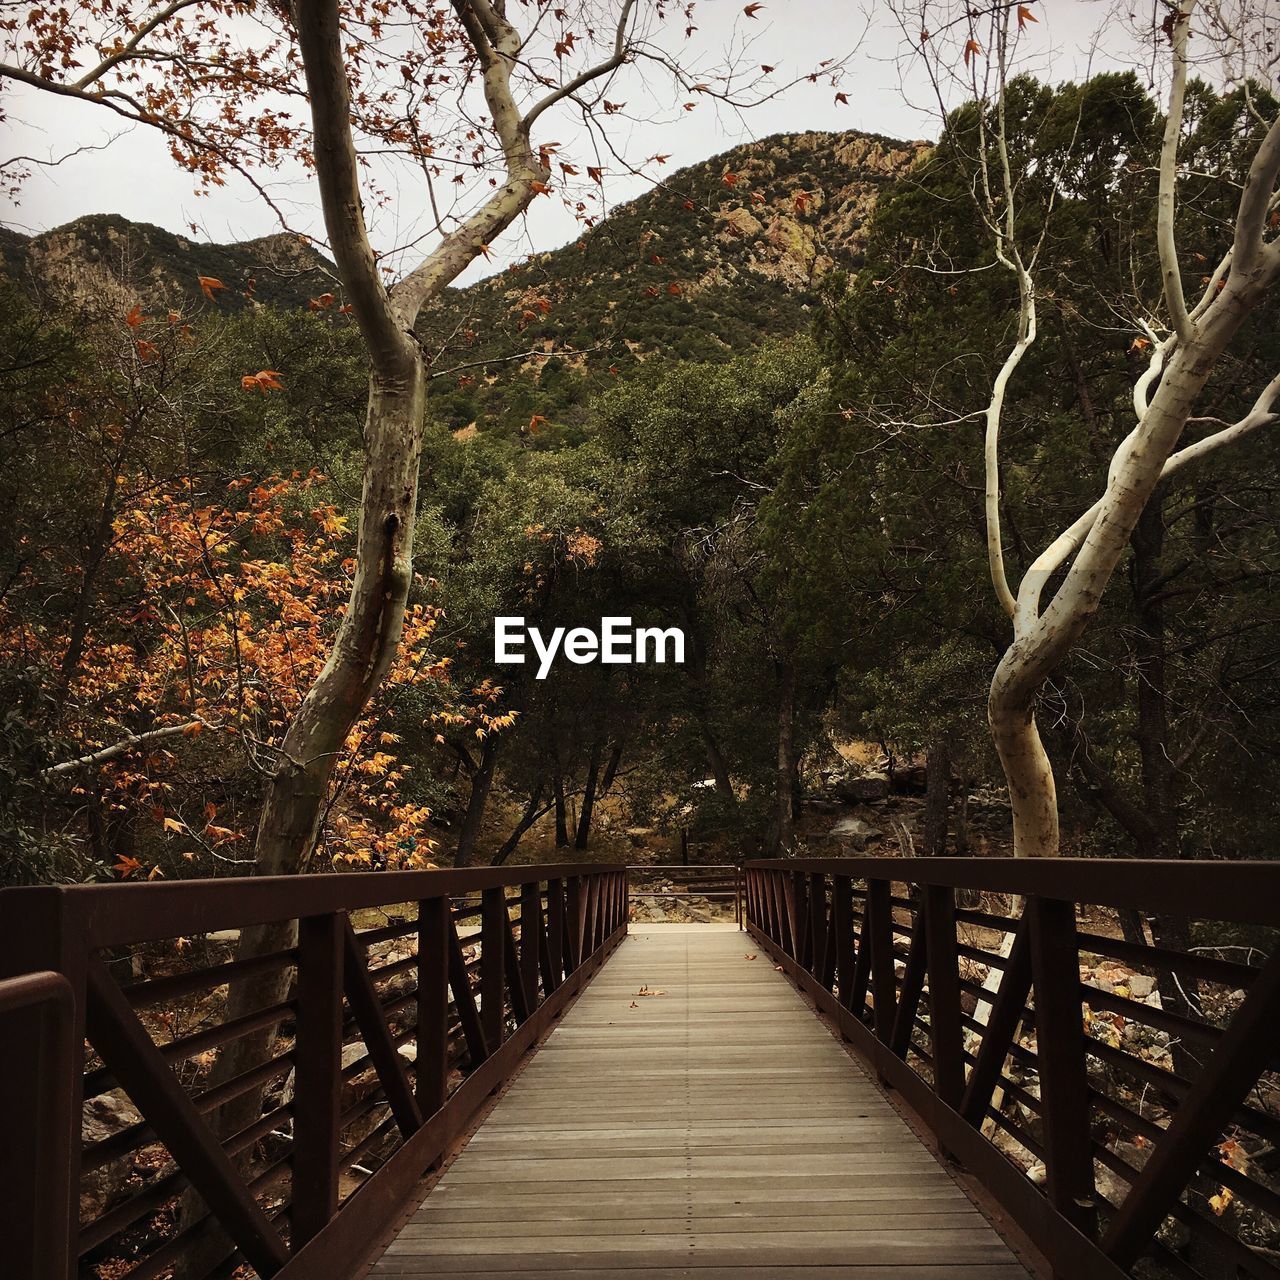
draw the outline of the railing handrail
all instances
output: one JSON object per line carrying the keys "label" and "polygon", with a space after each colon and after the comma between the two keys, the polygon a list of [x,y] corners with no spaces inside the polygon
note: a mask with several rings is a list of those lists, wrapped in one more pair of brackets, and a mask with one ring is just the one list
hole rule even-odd
{"label": "railing handrail", "polygon": [[1190,913],[1230,923],[1280,926],[1280,860],[1221,861],[1121,858],[905,857],[851,857],[806,859],[759,859],[746,862],[746,870],[775,870],[837,875],[1060,900],[1161,913]]}
{"label": "railing handrail", "polygon": [[30,886],[0,889],[0,912],[25,913],[24,903],[51,903],[57,899],[57,909],[74,917],[88,947],[99,948],[154,941],[203,932],[241,928],[287,919],[461,895],[489,889],[517,887],[531,879],[565,879],[621,870],[616,863],[567,863],[563,864],[236,877],[132,883]]}

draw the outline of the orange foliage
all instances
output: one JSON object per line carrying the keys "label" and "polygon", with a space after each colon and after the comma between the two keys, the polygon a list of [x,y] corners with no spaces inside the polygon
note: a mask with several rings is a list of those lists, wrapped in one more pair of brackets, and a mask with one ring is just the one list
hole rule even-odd
{"label": "orange foliage", "polygon": [[[68,731],[85,754],[144,728],[189,724],[188,731],[102,766],[91,783],[109,813],[133,817],[138,837],[205,870],[252,857],[252,815],[223,814],[216,802],[190,813],[192,785],[181,772],[224,774],[240,765],[264,774],[273,764],[273,748],[324,663],[349,587],[351,537],[345,515],[323,496],[323,476],[232,481],[217,504],[187,481],[158,486],[143,476],[124,477],[110,554],[125,606],[92,627],[67,700],[74,710]],[[430,856],[427,809],[400,794],[413,766],[395,753],[402,733],[415,727],[434,735],[435,725],[403,720],[397,704],[408,687],[434,685],[435,721],[470,725],[481,738],[512,722],[495,711],[501,691],[487,684],[461,701],[448,685],[448,662],[431,649],[439,611],[414,603],[406,613],[399,656],[366,716],[353,727],[334,773],[328,826],[320,849],[333,863],[423,865]],[[37,655],[53,686],[68,636],[43,630],[28,617],[0,611],[0,656]],[[122,857],[114,869],[121,878],[138,874],[142,866]]]}

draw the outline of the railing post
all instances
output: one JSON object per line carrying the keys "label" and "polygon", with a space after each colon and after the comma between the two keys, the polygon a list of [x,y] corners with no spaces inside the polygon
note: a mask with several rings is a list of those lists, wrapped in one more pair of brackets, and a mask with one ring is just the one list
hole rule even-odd
{"label": "railing post", "polygon": [[892,920],[891,883],[884,880],[867,880],[866,915],[862,943],[868,954],[870,983],[873,999],[873,1026],[877,1038],[887,1044],[891,1036],[895,1015],[896,996]]}
{"label": "railing post", "polygon": [[565,918],[566,964],[566,975],[576,970],[582,959],[582,943],[584,922],[583,909],[583,892],[581,876],[567,877],[567,897]]}
{"label": "railing post", "polygon": [[1034,897],[1027,900],[1032,975],[1034,980],[1037,1045],[1048,1196],[1054,1208],[1080,1230],[1091,1237],[1097,1230],[1090,1109],[1086,1069],[1082,999],[1074,902]]}
{"label": "railing post", "polygon": [[923,903],[929,995],[930,1029],[935,1089],[941,1101],[953,1110],[959,1107],[964,1088],[964,1065],[954,889],[928,884],[923,890]]}
{"label": "railing post", "polygon": [[446,1100],[449,1009],[448,974],[448,953],[449,901],[442,896],[419,902],[417,971],[416,1093],[422,1117],[426,1119],[442,1107]]}
{"label": "railing post", "polygon": [[835,975],[839,1001],[844,1008],[853,1011],[855,956],[853,928],[852,885],[849,877],[836,874],[833,878],[832,893],[832,921],[835,938]]}
{"label": "railing post", "polygon": [[825,874],[812,872],[807,878],[808,925],[809,947],[809,971],[821,984],[826,942],[826,891]]}
{"label": "railing post", "polygon": [[565,934],[565,886],[560,878],[548,880],[546,928],[546,962],[543,975],[544,989],[548,995],[562,983],[565,971],[564,958]]}
{"label": "railing post", "polygon": [[539,948],[542,934],[541,894],[539,882],[535,880],[522,884],[520,898],[520,974],[527,1007],[530,1014],[538,1007]]}
{"label": "railing post", "polygon": [[482,896],[480,976],[481,1018],[485,1041],[490,1054],[496,1052],[502,1043],[505,1024],[505,958],[507,911],[504,888],[484,889]]}
{"label": "railing post", "polygon": [[297,972],[297,1007],[293,1133],[291,1222],[291,1249],[295,1253],[326,1226],[338,1209],[339,1172],[343,967],[343,915],[332,913],[299,920]]}
{"label": "railing post", "polygon": [[61,974],[70,985],[70,1007],[59,1010],[31,1008],[5,1016],[5,1045],[28,1044],[32,1052],[0,1052],[0,1104],[4,1134],[0,1147],[0,1239],[3,1243],[5,1269],[15,1276],[31,1275],[42,1280],[68,1280],[76,1273],[83,1076],[80,1047],[84,1044],[87,955],[76,920],[68,918],[64,896],[58,888],[5,889],[0,922],[0,979],[46,969]]}

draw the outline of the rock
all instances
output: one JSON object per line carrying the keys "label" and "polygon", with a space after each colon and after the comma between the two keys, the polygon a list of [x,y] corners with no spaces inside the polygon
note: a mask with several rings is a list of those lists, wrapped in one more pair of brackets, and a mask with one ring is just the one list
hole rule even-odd
{"label": "rock", "polygon": [[876,772],[863,775],[859,777],[838,779],[834,784],[833,789],[838,798],[848,803],[873,803],[887,799],[890,791],[888,775]]}
{"label": "rock", "polygon": [[892,782],[892,788],[894,792],[901,794],[923,794],[927,788],[927,783],[925,766],[921,764],[908,766],[894,771]]}
{"label": "rock", "polygon": [[857,817],[848,817],[835,824],[828,833],[830,838],[850,842],[856,850],[863,850],[868,840],[881,838],[883,833],[877,828]]}
{"label": "rock", "polygon": [[[143,1118],[121,1090],[114,1090],[86,1101],[82,1108],[83,1140],[87,1146],[102,1141],[139,1122]],[[81,1218],[86,1221],[97,1217],[118,1199],[131,1176],[132,1160],[115,1160],[84,1176],[80,1189]]]}
{"label": "rock", "polygon": [[1133,999],[1140,1001],[1145,1001],[1155,991],[1156,985],[1155,979],[1145,975],[1133,974],[1128,983],[1130,994]]}

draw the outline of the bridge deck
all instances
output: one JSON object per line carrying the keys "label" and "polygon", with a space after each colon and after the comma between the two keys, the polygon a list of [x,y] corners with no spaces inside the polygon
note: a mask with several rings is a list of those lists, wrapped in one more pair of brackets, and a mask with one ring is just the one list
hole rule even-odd
{"label": "bridge deck", "polygon": [[703,1280],[872,1280],[1024,1280],[1026,1272],[1000,1238],[762,952],[756,959],[749,938],[731,927],[658,925],[633,932],[541,1048],[373,1269],[374,1277],[453,1276],[479,1280],[569,1273],[574,1280],[600,1280],[619,1274]]}

